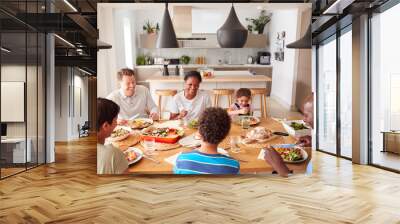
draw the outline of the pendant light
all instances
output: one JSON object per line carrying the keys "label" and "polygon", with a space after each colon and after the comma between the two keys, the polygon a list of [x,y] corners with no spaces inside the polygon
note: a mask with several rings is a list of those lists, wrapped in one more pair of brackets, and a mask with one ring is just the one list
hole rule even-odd
{"label": "pendant light", "polygon": [[311,49],[312,47],[312,42],[311,25],[310,25],[307,30],[304,36],[298,40],[292,43],[287,45],[286,47],[288,48],[307,49]]}
{"label": "pendant light", "polygon": [[233,3],[229,14],[224,24],[218,29],[217,34],[217,38],[219,45],[223,48],[242,48],[245,44],[247,39],[248,33],[247,29],[241,24],[238,18],[234,8]]}
{"label": "pendant light", "polygon": [[177,41],[176,36],[172,22],[168,9],[168,3],[165,4],[165,9],[163,17],[161,24],[161,29],[160,29],[156,45],[156,48],[178,48],[179,46]]}

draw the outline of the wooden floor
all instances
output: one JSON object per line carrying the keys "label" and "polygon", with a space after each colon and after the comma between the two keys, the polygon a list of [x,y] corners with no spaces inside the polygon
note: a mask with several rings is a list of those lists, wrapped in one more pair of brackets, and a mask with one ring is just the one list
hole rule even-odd
{"label": "wooden floor", "polygon": [[205,177],[147,176],[148,177],[118,176],[100,177],[96,175],[96,149],[95,138],[91,137],[81,141],[71,142],[67,144],[57,144],[55,164],[43,166],[0,181],[0,223],[173,223],[386,223],[400,223],[400,175],[367,166],[353,165],[348,161],[317,152],[313,156],[313,172],[311,176],[297,175],[286,179],[271,175],[261,176]]}

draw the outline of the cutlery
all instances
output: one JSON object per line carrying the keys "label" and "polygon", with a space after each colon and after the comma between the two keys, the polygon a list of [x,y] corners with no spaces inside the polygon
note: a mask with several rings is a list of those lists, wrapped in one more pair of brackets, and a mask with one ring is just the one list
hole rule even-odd
{"label": "cutlery", "polygon": [[152,161],[156,163],[157,164],[159,164],[161,162],[157,160],[150,157],[146,155],[143,155],[143,157]]}
{"label": "cutlery", "polygon": [[284,132],[273,132],[272,134],[276,135],[285,136],[289,136],[289,134]]}

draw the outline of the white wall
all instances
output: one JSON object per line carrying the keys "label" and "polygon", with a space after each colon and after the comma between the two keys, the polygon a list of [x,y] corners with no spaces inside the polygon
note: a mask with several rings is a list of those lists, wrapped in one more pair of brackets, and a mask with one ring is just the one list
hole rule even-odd
{"label": "white wall", "polygon": [[[284,106],[289,109],[293,108],[295,101],[294,93],[296,90],[296,78],[297,74],[296,65],[296,50],[285,48],[284,51],[284,61],[276,61],[272,55],[272,64],[273,68],[272,77],[272,85],[271,96]],[[284,10],[274,11],[271,19],[269,37],[270,40],[271,54],[276,51],[276,46],[274,43],[278,32],[286,31],[285,45],[294,41],[300,38],[299,32],[300,30],[298,24],[301,24],[299,20],[301,20],[301,13],[296,9],[292,9],[290,10]]]}
{"label": "white wall", "polygon": [[[55,122],[56,124],[55,141],[67,141],[78,138],[78,124],[83,125],[85,121],[88,121],[88,78],[82,74],[79,70],[68,67],[56,67],[55,100]],[[79,96],[78,90],[80,90],[80,102],[78,102],[79,98],[76,96]],[[79,106],[80,104],[82,112],[80,114]]]}

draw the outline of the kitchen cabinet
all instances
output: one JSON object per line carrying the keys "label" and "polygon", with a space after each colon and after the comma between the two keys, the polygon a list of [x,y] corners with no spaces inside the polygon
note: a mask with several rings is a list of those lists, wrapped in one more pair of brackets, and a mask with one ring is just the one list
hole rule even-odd
{"label": "kitchen cabinet", "polygon": [[[217,40],[217,36],[214,32],[213,34],[193,34],[191,38],[187,39],[178,39],[178,41],[180,48],[220,48]],[[249,33],[247,40],[243,48],[267,48],[267,36],[264,34],[255,34]],[[152,49],[156,48],[156,43],[158,34],[140,34],[139,43],[140,48]]]}

